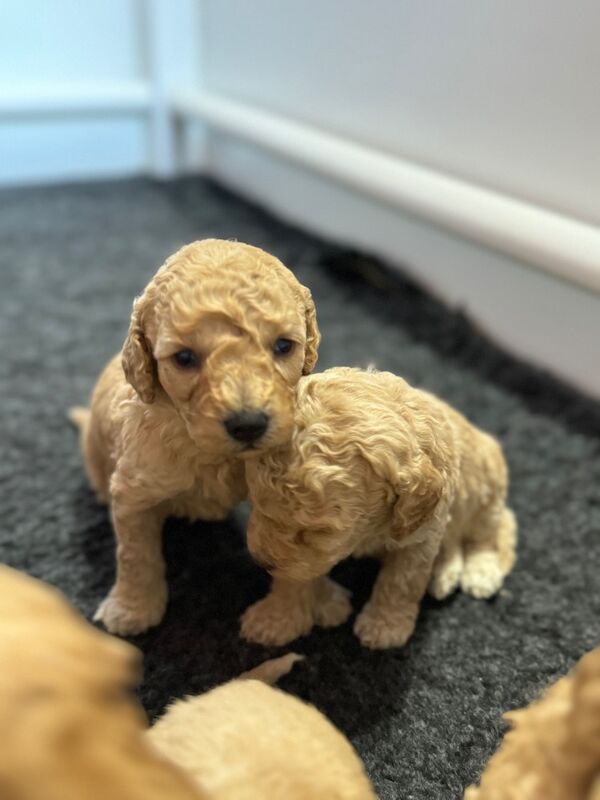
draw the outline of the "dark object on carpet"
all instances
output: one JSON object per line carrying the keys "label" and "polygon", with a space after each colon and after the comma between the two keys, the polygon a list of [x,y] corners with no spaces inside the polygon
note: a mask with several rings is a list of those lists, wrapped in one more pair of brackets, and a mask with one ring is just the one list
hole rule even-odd
{"label": "dark object on carpet", "polygon": [[[113,581],[113,538],[105,509],[97,505],[85,481],[75,433],[64,415],[69,405],[85,402],[99,370],[124,340],[132,300],[167,254],[185,242],[209,236],[237,238],[274,252],[314,291],[323,337],[319,369],[339,364],[367,366],[371,361],[441,395],[503,441],[512,471],[511,503],[520,521],[519,561],[502,595],[487,603],[458,594],[445,603],[426,602],[414,638],[400,651],[374,653],[360,648],[349,623],[333,631],[317,631],[293,646],[308,657],[304,665],[283,681],[283,687],[311,701],[348,735],[363,758],[381,799],[451,800],[476,778],[502,735],[501,712],[527,703],[600,641],[600,414],[598,406],[543,374],[506,356],[471,328],[467,321],[372,260],[340,250],[288,226],[205,181],[192,179],[161,185],[147,181],[4,191],[0,201],[0,365],[2,458],[0,462],[0,558],[59,587],[89,618]],[[146,670],[140,698],[153,717],[173,698],[203,691],[280,652],[245,644],[238,639],[238,617],[245,607],[267,591],[267,579],[244,552],[242,508],[229,523],[192,525],[174,519],[167,524],[165,539],[171,598],[164,624],[134,641],[145,652]],[[367,598],[377,567],[370,561],[345,562],[335,573],[354,593],[356,608]]]}
{"label": "dark object on carpet", "polygon": [[378,260],[353,251],[336,248],[324,255],[322,263],[345,283],[354,279],[358,292],[365,281],[371,285],[368,301],[376,305],[381,316],[390,319],[408,329],[413,339],[425,343],[441,355],[475,371],[482,377],[518,395],[530,410],[551,416],[559,416],[564,425],[583,434],[600,437],[600,403],[592,402],[570,386],[550,376],[545,372],[508,355],[484,336],[477,333],[465,315],[459,309],[453,312],[440,302],[427,294],[408,278],[399,279],[397,272]]}

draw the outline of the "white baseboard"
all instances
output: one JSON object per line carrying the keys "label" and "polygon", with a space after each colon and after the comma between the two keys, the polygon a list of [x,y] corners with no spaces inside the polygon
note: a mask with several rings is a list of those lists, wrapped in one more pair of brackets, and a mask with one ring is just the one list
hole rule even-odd
{"label": "white baseboard", "polygon": [[70,81],[66,82],[58,81],[0,85],[0,117],[22,117],[57,115],[69,115],[90,112],[133,112],[150,110],[153,94],[153,90],[150,84],[141,80],[121,81]]}
{"label": "white baseboard", "polygon": [[485,246],[600,293],[600,228],[573,218],[461,180],[294,120],[221,96],[195,90],[179,90],[171,94],[171,108],[182,117],[201,119],[213,128],[241,138],[372,197],[376,200],[417,216]]}
{"label": "white baseboard", "polygon": [[304,167],[233,137],[214,133],[209,137],[207,159],[211,174],[233,190],[257,201],[283,218],[335,241],[364,249],[403,269],[451,306],[463,308],[475,323],[507,350],[545,368],[595,397],[600,399],[600,296],[508,256],[400,211]]}
{"label": "white baseboard", "polygon": [[[101,177],[146,173],[170,176],[178,163],[185,169],[206,167],[215,177],[295,223],[340,242],[363,248],[406,270],[446,302],[464,307],[472,318],[502,345],[600,398],[600,228],[448,176],[268,112],[194,90],[158,94],[150,82],[133,80],[125,83],[48,84],[0,90],[0,150],[15,151],[0,170],[0,183],[24,183],[45,180]],[[184,121],[188,137],[177,136],[177,124]],[[206,152],[204,123],[210,130]],[[42,160],[40,152],[53,154]],[[35,117],[40,125],[28,125]]]}
{"label": "white baseboard", "polygon": [[154,110],[154,92],[150,84],[143,80],[115,81],[56,81],[0,85],[0,186],[9,186],[81,180],[124,178],[149,172],[153,164],[149,136]]}

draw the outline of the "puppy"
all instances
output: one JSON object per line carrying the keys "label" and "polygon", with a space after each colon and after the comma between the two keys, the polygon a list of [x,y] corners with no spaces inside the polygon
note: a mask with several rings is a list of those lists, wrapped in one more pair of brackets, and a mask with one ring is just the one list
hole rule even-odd
{"label": "puppy", "polygon": [[499,590],[515,559],[516,527],[514,515],[506,505],[508,473],[499,443],[470,424],[464,417],[431,394],[411,388],[404,380],[391,374],[339,368],[303,379],[297,389],[294,433],[290,442],[245,461],[252,512],[248,529],[248,547],[254,556],[274,577],[270,595],[248,609],[242,619],[242,635],[249,640],[267,644],[283,644],[309,632],[314,623],[327,626],[343,623],[352,610],[346,592],[325,576],[334,565],[350,555],[379,557],[383,564],[369,601],[358,617],[354,629],[363,644],[374,649],[402,646],[413,632],[421,600],[428,586],[434,598],[445,598],[459,586],[474,597],[488,598]]}
{"label": "puppy", "polygon": [[206,796],[196,790],[193,781],[174,765],[157,755],[144,735],[145,721],[142,709],[134,702],[131,690],[140,675],[139,653],[135,648],[88,625],[54,589],[6,567],[0,566],[0,795],[4,800],[205,800]]}
{"label": "puppy", "polygon": [[504,715],[511,726],[498,753],[494,755],[485,769],[479,787],[470,787],[466,792],[464,800],[600,800],[600,647],[582,658],[571,674],[560,680],[539,700],[526,708]]}
{"label": "puppy", "polygon": [[71,417],[81,430],[81,445],[88,477],[100,500],[109,504],[117,542],[117,583],[95,613],[111,633],[135,635],[160,622],[168,599],[160,533],[168,515],[208,519],[222,519],[246,494],[242,459],[264,447],[276,445],[290,437],[293,424],[294,387],[301,375],[311,371],[316,361],[319,338],[315,309],[310,293],[278,259],[252,246],[230,241],[206,240],[187,245],[170,257],[134,303],[129,332],[121,354],[109,363],[96,384],[89,409],[73,408]]}
{"label": "puppy", "polygon": [[375,800],[375,796],[360,761],[349,743],[319,711],[292,696],[265,684],[288,670],[295,653],[262,665],[238,679],[198,697],[175,702],[148,733],[151,742],[159,752],[183,769],[213,800],[330,800]]}
{"label": "puppy", "polygon": [[5,567],[0,567],[0,793],[3,800],[212,800],[371,800],[375,798],[361,763],[348,741],[314,708],[266,684],[286,673],[299,658],[294,653],[268,662],[229,683],[200,696],[176,702],[151,729],[145,730],[144,714],[129,692],[139,674],[139,652],[134,648],[95,629],[79,617],[55,590]]}

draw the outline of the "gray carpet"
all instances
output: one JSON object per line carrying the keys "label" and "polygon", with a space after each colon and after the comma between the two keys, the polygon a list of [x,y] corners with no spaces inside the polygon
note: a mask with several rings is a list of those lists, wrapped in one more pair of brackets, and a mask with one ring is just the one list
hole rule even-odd
{"label": "gray carpet", "polygon": [[[113,578],[113,541],[105,509],[96,505],[84,479],[75,434],[64,417],[67,406],[85,401],[98,371],[123,341],[132,300],[166,255],[187,241],[208,236],[231,237],[267,248],[285,261],[314,292],[323,336],[319,366],[378,364],[440,394],[503,441],[512,472],[511,502],[520,519],[519,562],[500,597],[488,603],[458,595],[443,603],[426,601],[413,639],[400,651],[374,653],[360,648],[348,624],[334,631],[317,631],[295,645],[308,659],[283,681],[283,687],[311,701],[347,734],[358,750],[381,798],[442,800],[458,798],[497,745],[503,729],[499,713],[533,699],[546,684],[566,672],[583,653],[600,642],[600,416],[599,406],[501,353],[473,331],[461,315],[450,312],[370,258],[343,251],[287,226],[203,180],[186,180],[164,186],[145,181],[9,191],[0,194],[0,388],[1,392],[0,553],[2,560],[58,586],[89,618]],[[134,641],[145,653],[146,673],[139,693],[151,717],[172,698],[205,690],[275,653],[238,640],[238,615],[267,589],[267,580],[246,554],[243,542],[243,508],[229,523],[189,525],[175,520],[168,522],[165,541],[172,598],[163,625]],[[365,601],[376,570],[372,561],[341,564],[336,577],[353,591],[357,608]]]}

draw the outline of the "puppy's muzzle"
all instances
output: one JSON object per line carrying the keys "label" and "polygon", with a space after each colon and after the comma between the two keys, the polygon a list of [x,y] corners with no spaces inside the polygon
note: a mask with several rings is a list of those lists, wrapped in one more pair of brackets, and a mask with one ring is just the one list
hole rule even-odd
{"label": "puppy's muzzle", "polygon": [[269,424],[269,416],[263,412],[257,411],[241,411],[231,415],[224,421],[224,425],[229,436],[238,442],[245,444],[252,444],[257,441],[264,435],[268,428]]}

